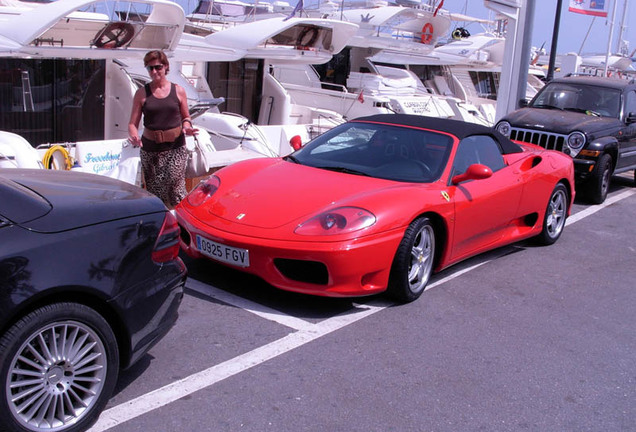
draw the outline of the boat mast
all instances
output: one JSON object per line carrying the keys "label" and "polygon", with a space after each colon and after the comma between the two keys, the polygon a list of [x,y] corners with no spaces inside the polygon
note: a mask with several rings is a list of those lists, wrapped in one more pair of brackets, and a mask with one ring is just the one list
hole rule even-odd
{"label": "boat mast", "polygon": [[604,76],[607,77],[608,75],[608,66],[612,40],[615,21],[616,16],[616,12],[618,0],[614,0],[614,4],[613,8],[612,17],[610,24],[610,30],[608,40],[605,60],[604,71]]}
{"label": "boat mast", "polygon": [[616,46],[615,53],[618,54],[623,54],[627,55],[627,53],[623,53],[622,50],[623,34],[626,30],[626,22],[625,24],[627,14],[628,4],[628,0],[624,0],[623,5],[623,13],[620,24],[618,38],[616,42]]}

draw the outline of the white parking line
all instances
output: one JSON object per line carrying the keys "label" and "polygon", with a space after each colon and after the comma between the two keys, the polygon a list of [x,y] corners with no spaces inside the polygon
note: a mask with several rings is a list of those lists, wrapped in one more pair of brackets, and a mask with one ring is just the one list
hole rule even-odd
{"label": "white parking line", "polygon": [[191,278],[187,278],[186,287],[201,294],[221,301],[225,303],[245,310],[263,318],[277,323],[296,330],[304,330],[314,325],[309,322],[283,313],[274,309],[269,308],[263,305],[232,294]]}
{"label": "white parking line", "polygon": [[[195,280],[189,279],[186,287],[202,294],[207,295],[231,305],[242,308],[264,318],[297,330],[280,339],[224,362],[145,394],[104,411],[97,422],[88,432],[102,432],[171,403],[179,399],[265,362],[385,309],[393,304],[377,300],[362,304],[354,304],[355,309],[314,324],[291,316],[287,316],[280,312],[223,291]],[[632,189],[608,198],[602,205],[592,206],[569,217],[567,221],[568,226],[612,204],[635,194],[636,190]],[[459,270],[429,285],[427,290],[447,282],[479,267],[493,260],[493,258]]]}
{"label": "white parking line", "polygon": [[566,222],[566,226],[577,222],[582,219],[591,215],[617,202],[627,198],[632,195],[636,194],[636,189],[631,189],[623,192],[619,194],[612,196],[608,196],[606,200],[602,204],[590,206],[583,210],[569,217]]}
{"label": "white parking line", "polygon": [[107,410],[103,412],[98,421],[89,431],[94,432],[101,432],[173,402],[183,397],[237,374],[335,331],[384,309],[388,304],[367,304],[356,307],[355,312],[348,311],[317,324],[310,325],[304,329],[290,334],[280,339],[224,362],[143,395]]}

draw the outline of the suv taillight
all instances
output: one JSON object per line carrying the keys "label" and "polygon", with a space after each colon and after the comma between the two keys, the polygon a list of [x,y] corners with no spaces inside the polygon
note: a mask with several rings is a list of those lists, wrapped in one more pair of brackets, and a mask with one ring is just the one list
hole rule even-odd
{"label": "suv taillight", "polygon": [[163,222],[160,232],[154,246],[151,256],[153,261],[157,263],[162,263],[174,260],[178,257],[179,249],[179,243],[180,229],[177,220],[173,214],[168,211]]}

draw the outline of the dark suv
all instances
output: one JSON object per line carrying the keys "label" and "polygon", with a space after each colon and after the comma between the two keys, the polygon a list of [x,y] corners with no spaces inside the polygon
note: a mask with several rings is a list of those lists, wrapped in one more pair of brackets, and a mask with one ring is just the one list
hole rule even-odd
{"label": "dark suv", "polygon": [[555,79],[546,84],[527,106],[506,115],[495,126],[496,130],[516,141],[536,144],[544,148],[561,151],[571,156],[574,161],[578,192],[597,204],[605,201],[612,175],[631,170],[636,170],[636,81],[585,76],[572,76]]}

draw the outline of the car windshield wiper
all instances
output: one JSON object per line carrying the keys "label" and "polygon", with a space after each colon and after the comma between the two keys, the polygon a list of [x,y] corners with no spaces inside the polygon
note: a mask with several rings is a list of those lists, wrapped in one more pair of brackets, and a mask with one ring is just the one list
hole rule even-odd
{"label": "car windshield wiper", "polygon": [[597,112],[592,110],[574,107],[567,107],[563,110],[583,113],[599,117],[601,116],[601,114]]}
{"label": "car windshield wiper", "polygon": [[531,108],[537,108],[554,109],[562,110],[564,109],[557,106],[546,104],[534,104],[536,105],[532,105]]}
{"label": "car windshield wiper", "polygon": [[357,170],[345,167],[335,166],[320,166],[316,168],[318,168],[328,170],[345,173],[350,174],[365,176],[370,176],[367,173]]}
{"label": "car windshield wiper", "polygon": [[283,160],[289,161],[297,164],[301,164],[301,163],[298,159],[291,155],[288,155],[284,157]]}

